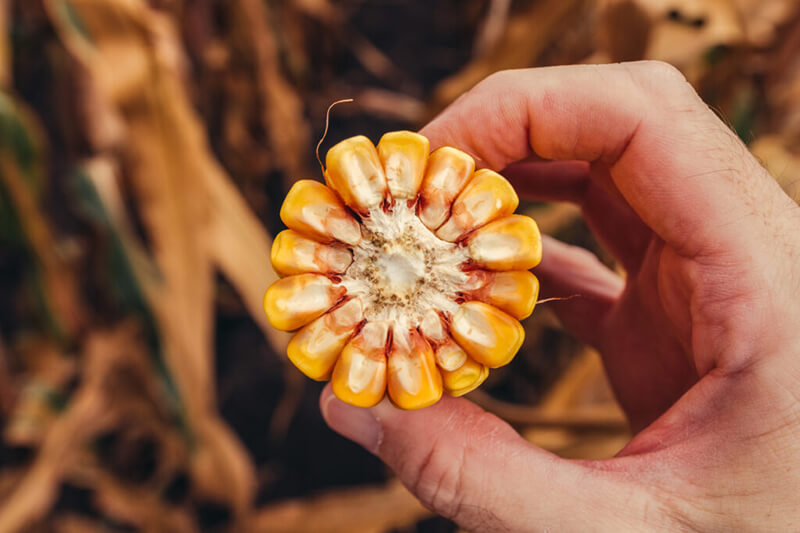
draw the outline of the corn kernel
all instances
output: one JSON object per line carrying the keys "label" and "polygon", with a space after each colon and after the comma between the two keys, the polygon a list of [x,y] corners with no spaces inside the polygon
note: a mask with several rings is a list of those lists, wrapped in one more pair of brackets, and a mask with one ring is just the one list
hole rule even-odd
{"label": "corn kernel", "polygon": [[464,350],[454,342],[452,338],[447,337],[441,345],[437,346],[435,353],[435,359],[440,368],[449,371],[454,371],[461,367],[467,361],[468,356]]}
{"label": "corn kernel", "polygon": [[372,208],[379,206],[384,200],[387,188],[386,179],[381,161],[375,148],[369,139],[363,136],[356,136],[340,142],[330,149],[326,158],[326,182],[339,194],[346,204],[359,213],[365,214]]}
{"label": "corn kernel", "polygon": [[355,298],[332,310],[303,327],[290,341],[287,348],[287,354],[291,362],[307,376],[316,380],[326,380],[330,378],[334,364],[356,328],[362,322],[363,312],[360,301]]}
{"label": "corn kernel", "polygon": [[332,281],[324,276],[316,274],[300,274],[280,279],[271,285],[267,290],[264,297],[264,310],[270,322],[276,329],[290,331],[300,328],[328,311],[347,291],[344,287],[334,285]]}
{"label": "corn kernel", "polygon": [[483,383],[489,374],[489,369],[485,366],[472,359],[467,359],[461,366],[454,370],[442,369],[442,375],[445,391],[450,395],[456,397],[461,396],[475,389]]}
{"label": "corn kernel", "polygon": [[513,213],[519,203],[519,199],[510,183],[502,176],[490,170],[478,170],[453,202],[449,219],[435,233],[441,239],[451,242],[456,242],[475,229],[493,220]]}
{"label": "corn kernel", "polygon": [[404,409],[419,409],[436,403],[441,397],[443,391],[442,377],[436,366],[433,350],[425,340],[416,330],[406,331],[395,328],[388,360],[388,392],[393,403]]}
{"label": "corn kernel", "polygon": [[469,285],[471,289],[467,291],[471,298],[486,302],[509,314],[519,320],[526,318],[531,315],[538,298],[539,286],[538,280],[530,271],[508,271],[494,272],[478,270],[470,273],[470,280]]}
{"label": "corn kernel", "polygon": [[416,198],[422,181],[430,149],[430,145],[427,138],[419,134],[407,131],[399,131],[385,134],[378,143],[377,150],[382,163],[389,191],[393,198],[407,200]]}
{"label": "corn kernel", "polygon": [[428,341],[434,348],[436,363],[443,369],[450,370],[454,370],[462,366],[468,357],[462,348],[458,346],[448,333],[440,315],[435,310],[428,310],[423,317],[420,323],[419,330]]}
{"label": "corn kernel", "polygon": [[290,190],[280,210],[280,218],[289,228],[322,242],[330,242],[336,240],[351,245],[357,245],[361,239],[361,231],[358,223],[347,211],[341,201],[337,198],[336,194],[323,184],[310,180],[301,180],[296,182]]}
{"label": "corn kernel", "polygon": [[471,156],[459,150],[449,147],[441,147],[430,154],[427,169],[420,189],[419,210],[419,218],[427,228],[433,231],[440,227],[449,216],[451,204],[472,176],[475,168],[475,162]]}
{"label": "corn kernel", "polygon": [[433,309],[428,309],[423,316],[419,326],[421,332],[431,344],[435,346],[446,341],[447,337],[445,326],[439,313]]}
{"label": "corn kernel", "polygon": [[384,397],[386,389],[386,347],[388,332],[388,325],[383,322],[368,322],[354,338],[346,344],[334,368],[331,382],[333,391],[337,398],[349,404],[361,407],[370,407],[375,405]]}
{"label": "corn kernel", "polygon": [[521,346],[524,339],[524,330],[521,325],[516,319],[488,304],[476,301],[470,301],[463,304],[453,317],[451,326],[454,339],[472,358],[490,368],[495,368],[505,365],[511,361]]}
{"label": "corn kernel", "polygon": [[480,266],[493,270],[526,270],[534,267],[541,261],[541,237],[536,223],[529,217],[521,215],[512,215],[491,222],[474,232],[467,240],[468,247],[471,258]]}
{"label": "corn kernel", "polygon": [[338,246],[325,245],[304,236],[292,230],[284,230],[275,237],[271,251],[271,259],[274,269],[282,276],[305,273],[319,273],[323,274],[342,273],[347,269],[352,262],[352,254],[348,249]]}

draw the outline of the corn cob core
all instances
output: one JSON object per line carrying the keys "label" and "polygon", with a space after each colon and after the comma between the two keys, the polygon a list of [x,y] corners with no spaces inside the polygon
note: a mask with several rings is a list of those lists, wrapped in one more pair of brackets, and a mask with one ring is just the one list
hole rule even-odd
{"label": "corn cob core", "polygon": [[464,248],[439,239],[417,219],[413,206],[409,207],[406,202],[399,202],[388,212],[380,208],[372,209],[362,222],[362,241],[353,248],[353,263],[344,274],[341,283],[347,290],[348,295],[361,299],[365,307],[364,319],[372,321],[388,321],[398,328],[406,330],[418,327],[427,309],[438,309],[450,315],[458,310],[457,299],[468,278],[461,266],[468,258]]}
{"label": "corn cob core", "polygon": [[468,154],[447,146],[429,154],[429,140],[418,134],[404,131],[387,133],[376,147],[363,135],[340,142],[327,153],[326,185],[304,179],[293,185],[281,209],[281,218],[290,229],[277,235],[271,256],[273,266],[283,278],[268,288],[264,300],[265,313],[276,329],[299,330],[288,346],[289,359],[312,379],[332,379],[334,393],[345,402],[365,407],[376,404],[387,394],[400,408],[417,409],[436,403],[444,392],[458,397],[474,389],[486,379],[490,369],[509,363],[523,342],[524,331],[518,320],[530,315],[538,295],[538,281],[529,271],[541,258],[541,238],[532,219],[514,213],[519,201],[511,185],[501,175],[486,169],[475,171],[475,163]]}

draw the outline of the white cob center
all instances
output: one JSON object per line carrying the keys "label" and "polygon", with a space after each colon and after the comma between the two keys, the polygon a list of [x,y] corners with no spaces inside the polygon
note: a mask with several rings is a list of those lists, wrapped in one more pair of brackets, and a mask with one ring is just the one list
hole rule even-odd
{"label": "white cob center", "polygon": [[458,309],[457,298],[467,279],[460,266],[469,256],[463,247],[438,239],[417,217],[413,207],[409,207],[405,201],[398,201],[389,213],[379,207],[372,209],[362,222],[362,241],[353,248],[353,261],[341,280],[348,294],[359,298],[363,305],[365,318],[370,321],[387,321],[391,324],[404,329],[415,327],[420,324],[426,311],[430,309],[440,310],[452,314]]}

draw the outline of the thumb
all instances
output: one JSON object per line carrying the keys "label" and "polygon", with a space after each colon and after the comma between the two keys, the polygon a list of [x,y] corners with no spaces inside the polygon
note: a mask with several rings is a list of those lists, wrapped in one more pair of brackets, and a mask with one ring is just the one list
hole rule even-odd
{"label": "thumb", "polygon": [[621,524],[643,524],[642,520],[649,498],[623,475],[606,466],[598,468],[599,464],[567,461],[527,443],[506,423],[464,399],[445,397],[435,405],[418,411],[404,411],[396,408],[386,399],[371,409],[353,407],[338,400],[327,386],[319,401],[323,415],[329,427],[380,457],[398,476],[404,484],[426,507],[471,531],[584,530],[618,529]]}

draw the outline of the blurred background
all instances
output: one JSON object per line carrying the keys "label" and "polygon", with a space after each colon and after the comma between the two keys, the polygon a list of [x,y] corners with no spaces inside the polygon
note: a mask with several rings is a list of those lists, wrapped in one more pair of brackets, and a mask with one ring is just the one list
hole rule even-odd
{"label": "blurred background", "polygon": [[[354,97],[355,103],[335,107],[322,153],[342,138],[364,133],[376,141],[385,130],[416,129],[485,76],[504,68],[658,58],[676,65],[794,198],[800,198],[800,11],[797,0],[0,0],[0,532],[234,531],[271,532],[450,532],[458,528],[422,508],[375,458],[326,429],[316,404],[322,385],[304,378],[285,359],[286,336],[270,329],[260,308],[263,291],[275,278],[268,259],[272,236],[283,228],[277,214],[284,194],[297,178],[321,178],[314,152],[331,101]],[[611,457],[630,436],[606,383],[598,356],[566,335],[544,303],[525,324],[528,340],[513,363],[496,371],[470,398],[511,423],[529,441],[567,457]],[[591,249],[612,267],[613,260],[592,238],[574,206],[527,203],[520,209],[537,219],[544,232]]]}

